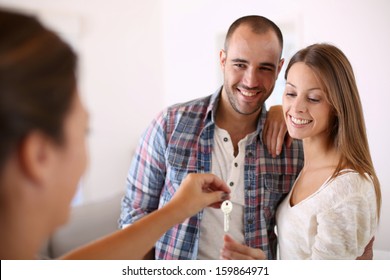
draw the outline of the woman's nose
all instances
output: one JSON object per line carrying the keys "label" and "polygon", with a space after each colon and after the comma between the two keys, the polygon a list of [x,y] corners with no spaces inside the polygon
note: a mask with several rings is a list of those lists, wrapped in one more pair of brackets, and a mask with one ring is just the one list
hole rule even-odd
{"label": "woman's nose", "polygon": [[294,111],[299,113],[306,112],[307,108],[306,103],[301,97],[297,96],[294,100],[293,104],[292,105]]}

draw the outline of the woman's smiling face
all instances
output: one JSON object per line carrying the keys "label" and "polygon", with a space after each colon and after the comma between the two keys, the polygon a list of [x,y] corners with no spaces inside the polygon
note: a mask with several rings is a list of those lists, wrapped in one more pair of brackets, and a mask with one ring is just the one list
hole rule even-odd
{"label": "woman's smiling face", "polygon": [[320,82],[312,69],[303,62],[297,62],[290,68],[287,76],[286,87],[283,96],[283,110],[289,134],[292,138],[300,139],[322,137],[329,138],[329,129],[332,113],[332,109],[326,98],[326,94],[321,83]]}

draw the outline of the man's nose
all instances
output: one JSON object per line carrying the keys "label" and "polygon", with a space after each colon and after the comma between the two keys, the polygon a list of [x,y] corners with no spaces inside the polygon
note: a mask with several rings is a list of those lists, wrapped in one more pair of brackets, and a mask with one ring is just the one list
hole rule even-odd
{"label": "man's nose", "polygon": [[258,74],[256,73],[256,69],[252,69],[250,68],[248,69],[247,69],[244,76],[243,83],[246,87],[251,88],[256,88],[259,86],[260,78]]}

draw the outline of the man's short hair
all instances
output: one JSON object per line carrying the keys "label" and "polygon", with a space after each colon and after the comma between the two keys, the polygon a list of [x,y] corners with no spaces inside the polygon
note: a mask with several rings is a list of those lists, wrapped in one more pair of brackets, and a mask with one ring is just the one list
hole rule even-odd
{"label": "man's short hair", "polygon": [[268,19],[262,16],[254,15],[245,16],[240,18],[233,22],[229,28],[225,38],[225,42],[224,47],[226,52],[228,49],[229,41],[231,37],[237,28],[243,24],[247,25],[251,28],[254,33],[259,34],[263,34],[270,30],[272,30],[276,35],[282,50],[283,48],[283,36],[281,31],[279,27],[275,23]]}

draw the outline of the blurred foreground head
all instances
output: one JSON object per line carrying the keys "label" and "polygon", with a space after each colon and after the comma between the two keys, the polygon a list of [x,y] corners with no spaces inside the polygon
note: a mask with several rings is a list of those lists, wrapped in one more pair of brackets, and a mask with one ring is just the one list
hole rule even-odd
{"label": "blurred foreground head", "polygon": [[70,108],[75,95],[76,81],[75,74],[77,59],[75,54],[69,46],[60,39],[57,35],[40,24],[35,18],[9,11],[0,9],[0,173],[8,156],[15,151],[20,143],[29,132],[37,130],[50,137],[60,144],[63,140],[63,123],[66,115]]}

